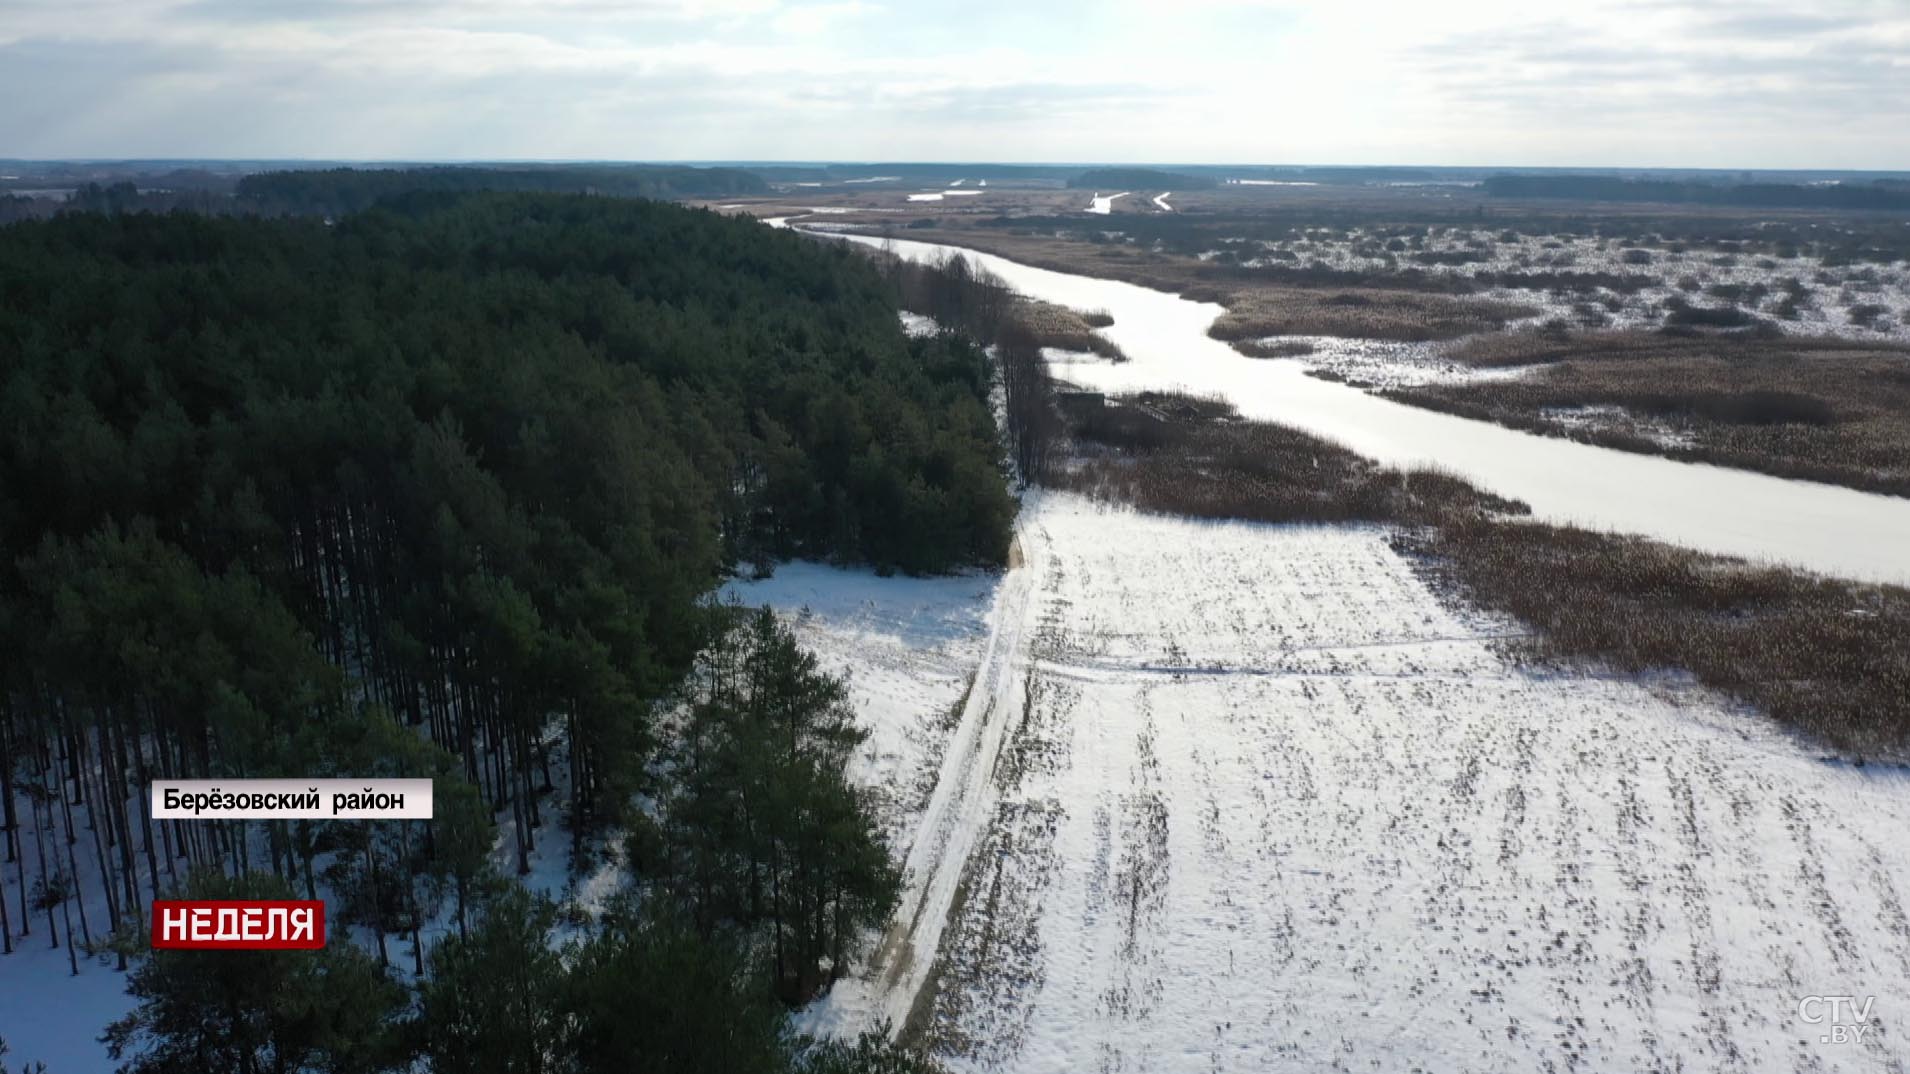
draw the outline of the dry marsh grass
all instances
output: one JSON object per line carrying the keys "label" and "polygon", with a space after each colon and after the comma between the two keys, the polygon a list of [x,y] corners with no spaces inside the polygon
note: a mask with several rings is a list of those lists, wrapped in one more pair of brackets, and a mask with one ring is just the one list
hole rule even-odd
{"label": "dry marsh grass", "polygon": [[1270,343],[1249,340],[1235,343],[1233,348],[1248,357],[1266,359],[1303,357],[1315,353],[1317,349],[1316,344],[1303,340],[1288,340]]}
{"label": "dry marsh grass", "polygon": [[[1478,367],[1534,366],[1526,377],[1397,389],[1385,393],[1401,401],[1537,432],[1575,437],[1627,450],[1666,455],[1898,495],[1910,495],[1910,347],[1833,339],[1764,339],[1746,336],[1680,336],[1633,332],[1584,334],[1516,333],[1480,337],[1451,350],[1448,357]],[[1620,413],[1616,420],[1565,422],[1560,415],[1599,407]],[[1675,431],[1676,438],[1640,434],[1638,422]]]}
{"label": "dry marsh grass", "polygon": [[1033,299],[1022,298],[1017,301],[1013,316],[1033,332],[1040,345],[1074,351],[1090,352],[1115,361],[1126,361],[1126,356],[1116,344],[1097,333],[1094,328],[1110,326],[1114,319],[1104,311],[1078,311],[1061,305]]}
{"label": "dry marsh grass", "polygon": [[1405,291],[1373,289],[1337,289],[1261,288],[1231,292],[1222,301],[1228,310],[1210,327],[1209,335],[1231,343],[1281,335],[1318,335],[1409,342],[1443,340],[1500,329],[1513,321],[1537,315],[1533,308],[1493,300]]}
{"label": "dry marsh grass", "polygon": [[1910,590],[1830,580],[1628,537],[1541,524],[1510,517],[1524,510],[1444,473],[1390,471],[1346,449],[1287,427],[1239,420],[1224,402],[1187,396],[1147,395],[1115,399],[1104,413],[1073,425],[1074,452],[1052,483],[1148,510],[1202,517],[1278,522],[1372,521],[1402,526],[1398,543],[1476,605],[1512,615],[1540,630],[1536,648],[1548,656],[1597,660],[1626,671],[1682,669],[1828,746],[1859,758],[1901,759],[1910,753]]}
{"label": "dry marsh grass", "polygon": [[1406,540],[1436,557],[1472,601],[1513,615],[1542,631],[1541,648],[1557,655],[1595,658],[1629,672],[1675,667],[1836,749],[1861,757],[1901,759],[1910,747],[1910,589],[1840,582],[1631,538],[1548,525],[1458,517]]}
{"label": "dry marsh grass", "polygon": [[1450,475],[1431,470],[1404,471],[1383,467],[1342,447],[1287,426],[1239,420],[1231,405],[1221,400],[1173,393],[1147,393],[1115,399],[1100,413],[1071,423],[1075,451],[1049,482],[1099,498],[1197,517],[1224,517],[1271,522],[1337,522],[1363,520],[1430,522],[1453,510],[1525,513],[1524,505],[1482,493]]}

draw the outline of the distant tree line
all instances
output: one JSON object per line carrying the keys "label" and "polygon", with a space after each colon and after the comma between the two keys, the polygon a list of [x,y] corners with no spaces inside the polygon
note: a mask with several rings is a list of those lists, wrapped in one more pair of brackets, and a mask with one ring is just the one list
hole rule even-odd
{"label": "distant tree line", "polygon": [[754,173],[736,168],[653,165],[551,165],[539,167],[448,166],[398,169],[346,168],[265,172],[245,176],[237,183],[236,200],[240,206],[267,213],[314,213],[340,215],[369,208],[378,201],[420,191],[449,193],[494,192],[588,193],[606,196],[669,199],[696,197],[726,197],[767,193],[767,184]]}
{"label": "distant tree line", "polygon": [[1069,166],[984,163],[885,162],[881,163],[838,163],[817,165],[787,164],[749,166],[747,170],[773,182],[843,182],[891,177],[906,182],[949,182],[957,179],[1032,182],[1060,182],[1078,169]]}
{"label": "distant tree line", "polygon": [[1496,175],[1484,179],[1482,189],[1490,196],[1512,198],[1551,198],[1599,201],[1682,203],[1764,208],[1811,208],[1845,210],[1910,210],[1910,191],[1890,183],[1809,185],[1766,183],[1713,183],[1690,181],[1653,180],[1584,175]]}
{"label": "distant tree line", "polygon": [[[471,1070],[587,1070],[781,1069],[797,1060],[757,1010],[810,998],[846,967],[852,937],[886,914],[896,878],[842,767],[853,744],[840,692],[774,623],[707,602],[726,566],[799,554],[922,572],[1003,561],[1011,525],[983,350],[953,335],[908,340],[895,320],[896,287],[857,255],[743,220],[646,201],[570,196],[410,193],[338,221],[77,212],[0,231],[0,644],[0,839],[18,898],[0,901],[0,937],[35,942],[136,957],[136,1012],[110,1038],[132,1071],[390,1070],[433,1042],[561,1024],[561,1042],[473,1044]],[[421,1024],[382,967],[401,940],[415,973],[475,961],[502,981],[535,970],[490,929],[533,933],[543,911],[514,900],[490,862],[496,824],[507,833],[505,871],[526,871],[553,811],[574,845],[614,822],[638,831],[630,861],[640,890],[676,893],[681,919],[639,914],[591,941],[523,1019],[483,1026],[427,989]],[[152,778],[432,776],[438,811],[429,823],[160,822],[145,811]],[[336,920],[374,941],[263,961],[137,951],[147,902],[169,891],[330,893]],[[690,1035],[749,1032],[762,1065],[697,1060]],[[689,736],[665,733],[658,711],[689,682]],[[430,955],[424,926],[449,919],[462,939]],[[670,1012],[658,1030],[605,1005]],[[662,1037],[674,1026],[680,1051],[644,1053]]]}
{"label": "distant tree line", "polygon": [[40,218],[50,215],[59,204],[48,199],[31,197],[12,194],[0,194],[0,225],[22,220]]}
{"label": "distant tree line", "polygon": [[551,165],[536,167],[445,166],[421,168],[344,168],[291,170],[255,173],[236,179],[183,171],[105,182],[85,181],[65,196],[22,197],[0,192],[0,224],[68,212],[122,213],[187,211],[209,215],[319,215],[336,217],[366,209],[380,201],[418,192],[462,193],[491,192],[589,193],[612,197],[640,197],[667,200],[703,197],[729,197],[766,193],[768,185],[755,173],[733,168],[650,165]]}
{"label": "distant tree line", "polygon": [[896,288],[902,307],[933,319],[943,333],[991,343],[1002,396],[1003,433],[1019,480],[1025,484],[1040,483],[1045,476],[1063,425],[1055,403],[1055,391],[1037,333],[1019,316],[1019,299],[1007,284],[959,254],[939,263],[922,263],[880,254],[877,260]]}
{"label": "distant tree line", "polygon": [[1162,189],[1189,190],[1214,188],[1217,184],[1215,178],[1145,168],[1115,167],[1088,170],[1070,178],[1067,185],[1072,189],[1112,190],[1129,189]]}

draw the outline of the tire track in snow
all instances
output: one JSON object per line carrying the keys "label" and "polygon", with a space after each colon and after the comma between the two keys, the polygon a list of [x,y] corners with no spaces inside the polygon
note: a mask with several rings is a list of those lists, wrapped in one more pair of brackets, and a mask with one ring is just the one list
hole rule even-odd
{"label": "tire track in snow", "polygon": [[[989,617],[989,636],[955,732],[903,868],[904,889],[894,922],[878,949],[875,964],[878,991],[876,1011],[896,1032],[909,1028],[937,955],[966,867],[995,809],[994,775],[1011,722],[1020,717],[1023,678],[1019,671],[1034,612],[1036,580],[1052,567],[1046,533],[1038,527],[1017,526],[1017,538],[1024,562],[1006,572]],[[1022,518],[1030,517],[1038,493],[1024,502]]]}

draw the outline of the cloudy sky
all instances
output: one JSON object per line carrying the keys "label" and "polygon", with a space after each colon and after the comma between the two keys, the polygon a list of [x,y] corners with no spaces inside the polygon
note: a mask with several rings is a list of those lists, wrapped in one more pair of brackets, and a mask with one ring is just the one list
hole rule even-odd
{"label": "cloudy sky", "polygon": [[1081,0],[0,0],[0,157],[287,157],[369,159],[861,159],[1910,168],[1910,0]]}

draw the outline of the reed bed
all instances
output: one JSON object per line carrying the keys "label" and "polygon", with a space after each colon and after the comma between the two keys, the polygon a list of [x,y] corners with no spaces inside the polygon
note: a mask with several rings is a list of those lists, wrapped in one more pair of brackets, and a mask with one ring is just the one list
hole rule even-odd
{"label": "reed bed", "polygon": [[1104,311],[1078,311],[1062,305],[1021,297],[1016,304],[1013,317],[1032,331],[1041,346],[1096,354],[1114,361],[1127,361],[1126,356],[1116,344],[1097,333],[1094,329],[1113,325],[1113,317]]}
{"label": "reed bed", "polygon": [[1233,348],[1248,357],[1266,359],[1303,357],[1315,353],[1317,349],[1316,344],[1303,340],[1284,340],[1272,343],[1249,340],[1235,343]]}
{"label": "reed bed", "polygon": [[1315,335],[1411,342],[1445,340],[1499,329],[1516,320],[1536,316],[1536,309],[1495,300],[1395,290],[1363,289],[1329,291],[1263,288],[1237,291],[1223,300],[1228,309],[1208,331],[1213,338],[1234,342],[1279,335]]}
{"label": "reed bed", "polygon": [[1638,539],[1548,525],[1453,516],[1444,524],[1405,539],[1434,556],[1477,604],[1513,615],[1541,630],[1541,648],[1557,655],[1595,658],[1625,671],[1677,668],[1836,749],[1858,757],[1902,760],[1910,743],[1910,589],[1839,582]]}
{"label": "reed bed", "polygon": [[[1910,347],[1832,339],[1760,339],[1743,336],[1682,337],[1640,332],[1570,334],[1538,332],[1479,337],[1449,350],[1449,358],[1478,367],[1535,366],[1525,377],[1392,389],[1385,394],[1402,402],[1523,429],[1616,447],[1898,495],[1910,495]],[[1606,410],[1599,420],[1562,420],[1589,408]],[[1644,426],[1655,426],[1674,435],[1649,435]]]}
{"label": "reed bed", "polygon": [[1108,500],[1133,503],[1151,510],[1202,517],[1226,517],[1268,522],[1433,521],[1454,510],[1525,513],[1526,506],[1478,491],[1451,475],[1432,470],[1398,470],[1381,466],[1340,446],[1286,426],[1240,420],[1229,403],[1216,399],[1172,393],[1147,393],[1115,399],[1102,412],[1072,423],[1073,452],[1049,483]]}

